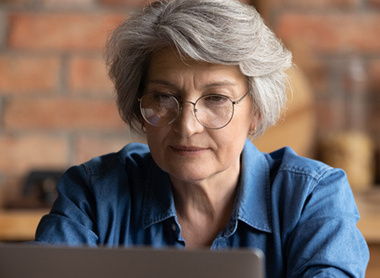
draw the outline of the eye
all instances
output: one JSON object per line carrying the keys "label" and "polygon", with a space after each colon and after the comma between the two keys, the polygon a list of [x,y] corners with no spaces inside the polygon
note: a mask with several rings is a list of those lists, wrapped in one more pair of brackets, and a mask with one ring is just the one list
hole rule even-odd
{"label": "eye", "polygon": [[205,96],[202,98],[202,102],[203,102],[207,105],[214,106],[218,106],[225,105],[229,100],[229,98],[223,95],[207,95],[209,96]]}
{"label": "eye", "polygon": [[153,100],[154,99],[156,101],[161,102],[159,101],[163,101],[167,100],[166,101],[172,98],[173,96],[170,95],[166,93],[156,92],[152,93],[150,93]]}
{"label": "eye", "polygon": [[175,103],[175,97],[172,95],[167,93],[157,92],[147,93],[147,98],[158,105],[164,106],[170,104]]}

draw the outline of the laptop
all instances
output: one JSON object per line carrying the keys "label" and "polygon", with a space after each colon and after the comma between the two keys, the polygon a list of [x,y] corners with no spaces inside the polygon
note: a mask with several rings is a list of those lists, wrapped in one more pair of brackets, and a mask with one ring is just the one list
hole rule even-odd
{"label": "laptop", "polygon": [[221,278],[237,277],[242,278],[264,278],[264,254],[259,250],[226,250],[220,251],[198,250],[161,249],[139,248],[114,248],[66,247],[14,244],[0,245],[0,278],[80,278],[86,277],[97,278],[179,278],[210,278],[214,277]]}

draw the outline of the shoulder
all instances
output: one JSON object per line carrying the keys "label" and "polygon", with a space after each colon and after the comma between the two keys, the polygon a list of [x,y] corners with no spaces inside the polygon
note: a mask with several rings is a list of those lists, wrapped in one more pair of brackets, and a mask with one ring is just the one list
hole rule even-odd
{"label": "shoulder", "polygon": [[322,178],[331,171],[337,170],[326,164],[320,161],[300,156],[294,152],[294,150],[289,147],[285,147],[273,152],[266,155],[268,162],[271,166],[271,169],[277,174],[286,174],[284,173],[292,174],[298,176],[306,176],[316,181],[320,180]]}
{"label": "shoulder", "polygon": [[[346,176],[343,170],[334,168],[315,160],[298,156],[291,148],[284,148],[266,156],[271,166],[273,177],[271,188],[271,210],[273,230],[286,244],[289,264],[289,268],[293,271],[315,264],[317,259],[321,265],[330,266],[353,273],[358,270],[351,267],[353,263],[365,265],[368,259],[366,243],[356,226],[359,216],[354,197]],[[322,263],[320,263],[321,254],[329,254],[333,256],[323,256]],[[339,250],[334,252],[341,255],[337,258],[331,250]],[[319,268],[320,273],[326,270]],[[315,271],[310,267],[310,272]]]}
{"label": "shoulder", "polygon": [[245,165],[251,173],[258,170],[262,172],[265,171],[272,181],[277,175],[291,175],[295,177],[308,177],[313,180],[318,181],[331,171],[342,171],[340,170],[334,169],[330,166],[322,162],[312,159],[300,156],[290,147],[285,147],[270,153],[261,152],[255,147],[253,143],[247,140],[244,150],[244,161]]}
{"label": "shoulder", "polygon": [[306,203],[324,203],[331,202],[325,207],[343,207],[345,203],[356,215],[354,202],[351,189],[348,182],[345,172],[341,169],[334,168],[322,162],[308,158],[302,157],[298,155],[288,146],[272,153],[265,155],[270,165],[271,187],[272,197],[276,196],[276,199],[282,200],[287,207],[295,207],[299,204],[299,211],[301,211]]}
{"label": "shoulder", "polygon": [[343,188],[347,188],[348,183],[346,175],[344,171],[340,169],[334,168],[320,161],[313,159],[300,156],[290,147],[285,147],[270,153],[263,153],[258,150],[249,141],[246,145],[246,153],[250,159],[246,160],[250,165],[251,172],[258,169],[265,170],[270,185],[273,190],[280,192],[286,191],[295,193],[296,192],[308,195],[319,185],[334,186],[339,186],[344,183]]}
{"label": "shoulder", "polygon": [[114,171],[122,170],[125,171],[132,168],[135,170],[144,168],[148,164],[151,159],[150,151],[147,145],[139,143],[130,143],[117,152],[104,155],[96,157],[87,162],[86,162],[81,165],[85,171],[87,175],[94,177],[95,176],[101,176],[107,173]]}
{"label": "shoulder", "polygon": [[276,183],[278,186],[283,185],[290,185],[292,181],[297,185],[312,186],[320,182],[329,175],[337,175],[344,179],[346,174],[340,169],[336,169],[322,162],[313,159],[300,156],[292,149],[289,147],[285,147],[270,153],[265,153],[258,150],[254,144],[247,139],[243,153],[243,163],[245,172],[247,176],[260,176],[263,180],[265,175],[268,181],[260,180],[263,182],[272,184]]}
{"label": "shoulder", "polygon": [[148,146],[138,143],[131,143],[122,148],[120,151],[96,157],[80,165],[73,166],[66,171],[59,182],[57,189],[62,192],[67,191],[85,190],[94,194],[98,191],[104,194],[112,194],[113,191],[118,192],[119,189],[127,190],[136,184],[141,184],[143,179],[147,176],[146,172],[152,167],[148,167],[152,161]]}

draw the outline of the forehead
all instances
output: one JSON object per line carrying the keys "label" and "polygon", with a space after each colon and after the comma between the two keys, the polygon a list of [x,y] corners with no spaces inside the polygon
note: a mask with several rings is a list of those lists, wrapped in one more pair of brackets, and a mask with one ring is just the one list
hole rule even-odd
{"label": "forehead", "polygon": [[148,67],[147,75],[145,80],[147,83],[164,79],[172,80],[173,82],[188,78],[200,83],[218,83],[223,80],[227,83],[239,83],[241,82],[246,83],[245,77],[241,72],[238,66],[209,63],[201,61],[197,61],[188,57],[181,57],[179,53],[171,48],[166,48],[154,53],[151,58]]}

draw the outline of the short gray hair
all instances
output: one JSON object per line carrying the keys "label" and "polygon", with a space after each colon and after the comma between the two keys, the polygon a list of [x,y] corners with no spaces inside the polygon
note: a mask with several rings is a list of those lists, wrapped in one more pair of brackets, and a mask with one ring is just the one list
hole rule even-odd
{"label": "short gray hair", "polygon": [[117,95],[118,109],[123,120],[135,130],[140,130],[143,121],[139,109],[137,99],[142,93],[145,75],[152,54],[168,46],[174,46],[182,56],[188,56],[192,59],[212,63],[227,65],[238,65],[241,71],[246,77],[253,101],[253,108],[260,116],[260,121],[257,127],[256,136],[261,135],[269,127],[275,124],[280,117],[282,108],[286,101],[287,76],[285,72],[292,64],[292,55],[268,27],[264,23],[260,15],[253,7],[234,0],[175,0],[154,2],[135,14],[118,26],[108,40],[106,47],[106,60],[110,76],[113,81]]}

